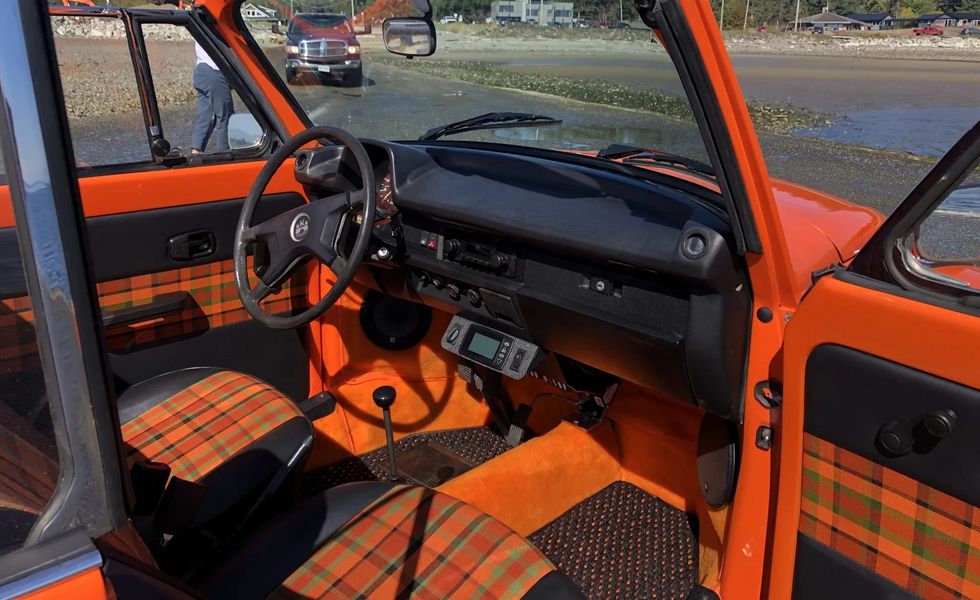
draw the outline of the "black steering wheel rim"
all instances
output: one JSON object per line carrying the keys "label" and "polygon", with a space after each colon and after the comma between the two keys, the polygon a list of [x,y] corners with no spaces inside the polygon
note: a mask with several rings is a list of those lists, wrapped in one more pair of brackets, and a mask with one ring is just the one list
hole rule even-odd
{"label": "black steering wheel rim", "polygon": [[[242,304],[252,317],[270,328],[289,329],[301,327],[315,320],[332,307],[350,285],[367,251],[374,223],[376,186],[373,166],[365,148],[355,136],[343,130],[326,126],[315,126],[290,138],[271,156],[258,175],[245,199],[236,230],[233,252],[236,287]],[[294,152],[311,142],[326,139],[341,143],[356,160],[363,188],[353,193],[342,193],[312,201],[256,225],[252,224],[257,206],[273,176]],[[313,305],[296,314],[280,315],[268,312],[262,308],[261,301],[292,275],[298,266],[311,255],[334,272],[336,279],[328,292]],[[250,286],[246,250],[260,237],[266,238],[266,242],[289,250],[283,253],[286,265],[271,265],[281,272],[269,286],[261,275],[255,289]],[[348,226],[359,198],[363,207],[362,218],[350,256],[345,258],[336,246],[343,237],[340,233]]]}

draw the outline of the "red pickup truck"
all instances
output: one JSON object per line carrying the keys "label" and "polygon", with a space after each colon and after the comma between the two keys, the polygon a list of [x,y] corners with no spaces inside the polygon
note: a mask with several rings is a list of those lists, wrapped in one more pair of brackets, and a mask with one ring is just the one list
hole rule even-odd
{"label": "red pickup truck", "polygon": [[944,30],[931,26],[924,27],[913,29],[913,36],[944,36]]}
{"label": "red pickup truck", "polygon": [[286,71],[287,81],[292,81],[299,71],[313,72],[319,75],[340,75],[345,85],[360,85],[362,81],[362,64],[359,43],[347,16],[339,14],[314,14],[300,13],[293,16],[289,23],[286,41]]}

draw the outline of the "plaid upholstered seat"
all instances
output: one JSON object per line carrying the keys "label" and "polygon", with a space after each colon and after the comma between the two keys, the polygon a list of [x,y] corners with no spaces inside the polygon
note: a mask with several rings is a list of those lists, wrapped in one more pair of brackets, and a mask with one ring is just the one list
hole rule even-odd
{"label": "plaid upholstered seat", "polygon": [[201,585],[208,598],[346,599],[351,598],[391,599],[412,598],[439,600],[451,598],[554,599],[583,598],[578,589],[531,544],[493,518],[460,501],[427,488],[372,482],[338,486],[286,513],[249,538],[232,559]]}
{"label": "plaid upholstered seat", "polygon": [[294,469],[301,471],[303,460],[295,461],[298,454],[304,458],[312,439],[312,426],[293,402],[276,389],[251,376],[231,371],[207,368],[194,368],[165,374],[129,388],[119,399],[119,413],[128,462],[151,461],[168,464],[173,477],[206,485],[206,496],[195,520],[199,523],[217,516],[238,502],[261,491],[274,476],[291,461]]}

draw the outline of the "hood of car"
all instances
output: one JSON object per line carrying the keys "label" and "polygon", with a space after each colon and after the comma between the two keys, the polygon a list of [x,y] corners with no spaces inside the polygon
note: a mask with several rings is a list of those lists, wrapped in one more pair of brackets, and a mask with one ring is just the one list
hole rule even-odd
{"label": "hood of car", "polygon": [[350,43],[356,41],[356,35],[352,33],[335,30],[323,29],[325,30],[311,30],[300,33],[289,34],[286,39],[287,43],[293,43],[310,40],[329,40],[344,41]]}

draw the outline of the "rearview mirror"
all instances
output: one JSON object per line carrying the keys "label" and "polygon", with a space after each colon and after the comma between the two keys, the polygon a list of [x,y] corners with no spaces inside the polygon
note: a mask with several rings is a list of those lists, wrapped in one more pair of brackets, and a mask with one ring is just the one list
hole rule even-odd
{"label": "rearview mirror", "polygon": [[260,145],[264,138],[264,132],[262,126],[259,124],[251,113],[237,113],[230,116],[228,127],[228,134],[229,146],[231,150],[240,150],[256,148]]}
{"label": "rearview mirror", "polygon": [[391,53],[410,57],[433,55],[436,48],[436,34],[434,24],[429,19],[405,17],[401,18],[386,19],[383,24],[383,38],[386,49]]}

